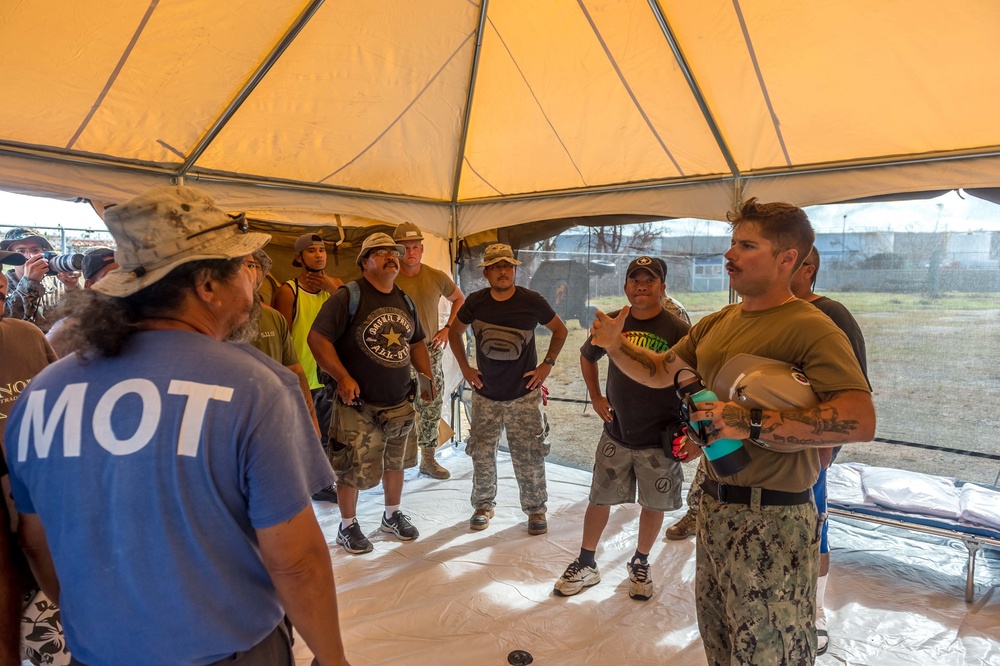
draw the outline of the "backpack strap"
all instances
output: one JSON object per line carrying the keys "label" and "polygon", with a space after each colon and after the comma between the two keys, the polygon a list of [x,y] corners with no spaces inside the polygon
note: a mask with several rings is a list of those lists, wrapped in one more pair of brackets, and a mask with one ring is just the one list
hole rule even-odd
{"label": "backpack strap", "polygon": [[349,325],[352,324],[360,303],[361,292],[359,283],[353,280],[344,285],[348,289],[349,295],[348,313],[349,315]]}

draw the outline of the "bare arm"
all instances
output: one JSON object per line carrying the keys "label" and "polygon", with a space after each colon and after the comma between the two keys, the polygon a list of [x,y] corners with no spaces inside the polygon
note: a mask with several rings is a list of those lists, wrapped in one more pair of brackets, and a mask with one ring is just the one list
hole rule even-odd
{"label": "bare arm", "polygon": [[581,354],[580,358],[581,372],[589,393],[591,402],[596,413],[606,422],[610,423],[613,419],[612,408],[608,400],[602,393],[600,383],[599,368],[597,363],[589,360]]}
{"label": "bare arm", "polygon": [[52,602],[58,604],[60,591],[60,587],[42,523],[37,514],[19,514],[20,527],[19,532],[20,542],[33,574],[41,589]]}
{"label": "bare arm", "polygon": [[652,388],[664,388],[673,386],[673,379],[676,372],[690,367],[672,351],[656,352],[637,346],[623,337],[621,333],[630,309],[627,305],[614,319],[599,311],[591,332],[593,344],[605,348],[609,357],[622,372],[635,381]]}
{"label": "bare arm", "polygon": [[293,314],[294,294],[292,288],[287,284],[282,284],[274,296],[273,303],[273,307],[285,318],[290,331],[293,321]]}
{"label": "bare arm", "polygon": [[304,373],[304,370],[300,364],[294,364],[286,367],[296,374],[311,419],[319,437],[322,439],[322,434],[315,409],[310,388],[309,387],[308,380]]}
{"label": "bare arm", "polygon": [[270,527],[256,530],[263,563],[271,578],[286,613],[321,665],[347,665],[340,629],[336,591],[329,551],[310,504],[289,521]]}
{"label": "bare arm", "polygon": [[323,335],[315,331],[310,331],[307,338],[308,344],[318,365],[338,382],[338,393],[345,404],[352,404],[360,395],[360,389],[357,383],[351,376],[341,361],[333,343]]}
{"label": "bare arm", "polygon": [[467,358],[463,336],[469,326],[456,318],[449,330],[449,342],[451,349],[457,360],[464,378],[470,385],[474,389],[482,388],[483,385],[481,372],[470,365]]}
{"label": "bare arm", "polygon": [[[820,405],[800,410],[790,411],[762,410],[762,427],[760,439],[776,451],[800,451],[804,448],[823,448],[849,443],[871,441],[875,435],[876,417],[870,393],[860,390],[848,390],[839,392],[820,394]],[[750,410],[735,403],[705,402],[698,404],[699,411],[692,417],[698,420],[710,420],[713,427],[719,429],[716,438],[745,439],[749,437],[750,425]]]}
{"label": "bare arm", "polygon": [[[558,315],[544,325],[552,332],[549,346],[545,357],[555,361],[566,340],[567,334],[566,326]],[[534,390],[540,388],[554,366],[542,361],[535,369],[524,374],[528,381],[526,385],[529,390]]]}
{"label": "bare arm", "polygon": [[436,349],[443,349],[449,344],[449,329],[453,324],[456,319],[458,312],[464,303],[465,299],[464,295],[457,286],[453,293],[446,298],[452,303],[450,313],[446,325],[432,336],[430,340],[430,345]]}

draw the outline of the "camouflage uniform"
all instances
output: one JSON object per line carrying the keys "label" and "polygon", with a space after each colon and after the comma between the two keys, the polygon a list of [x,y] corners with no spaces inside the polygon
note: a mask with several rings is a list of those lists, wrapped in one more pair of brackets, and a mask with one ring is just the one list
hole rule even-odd
{"label": "camouflage uniform", "polygon": [[697,464],[695,475],[691,483],[687,496],[688,512],[696,516],[700,508],[701,500],[703,494],[702,483],[707,477],[704,467],[708,463],[703,453]]}
{"label": "camouflage uniform", "polygon": [[819,540],[816,507],[812,502],[791,506],[761,506],[756,508],[743,504],[723,504],[705,493],[697,519],[696,604],[700,631],[710,665],[751,664],[766,666],[807,665],[814,663],[817,644],[814,622]]}
{"label": "camouflage uniform", "polygon": [[418,395],[415,402],[415,407],[418,414],[417,429],[417,441],[420,448],[436,449],[438,445],[439,424],[442,409],[444,386],[443,360],[444,350],[427,345],[433,376],[433,382],[436,389],[436,395],[432,401],[426,402]]}
{"label": "camouflage uniform", "polygon": [[506,401],[494,401],[473,392],[471,430],[466,449],[473,461],[473,485],[471,502],[474,509],[489,509],[494,507],[497,490],[497,471],[496,452],[501,434],[505,429],[516,479],[519,487],[521,508],[527,514],[546,512],[547,494],[544,459],[551,448],[546,438],[549,428],[541,403],[541,391],[535,390],[517,399]]}

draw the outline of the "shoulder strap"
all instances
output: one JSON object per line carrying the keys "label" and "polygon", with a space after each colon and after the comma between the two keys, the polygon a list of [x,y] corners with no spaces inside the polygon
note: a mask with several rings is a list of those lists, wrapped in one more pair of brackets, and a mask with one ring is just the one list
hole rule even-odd
{"label": "shoulder strap", "polygon": [[361,291],[360,286],[357,281],[352,280],[345,285],[348,290],[349,294],[348,314],[350,323],[353,323],[353,320],[356,314],[360,303]]}
{"label": "shoulder strap", "polygon": [[299,288],[297,278],[292,279],[285,283],[289,284],[293,292],[292,317],[291,319],[293,323],[296,319],[297,313],[297,301],[299,292]]}

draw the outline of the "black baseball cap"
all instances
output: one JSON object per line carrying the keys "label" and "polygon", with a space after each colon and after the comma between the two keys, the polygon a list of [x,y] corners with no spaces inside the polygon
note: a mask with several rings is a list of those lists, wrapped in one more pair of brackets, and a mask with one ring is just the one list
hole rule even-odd
{"label": "black baseball cap", "polygon": [[90,249],[83,258],[82,267],[82,273],[85,280],[89,280],[107,265],[115,262],[114,251],[113,249],[101,247]]}
{"label": "black baseball cap", "polygon": [[643,255],[630,262],[627,269],[626,278],[630,277],[637,271],[641,269],[650,272],[654,277],[663,281],[665,278],[665,263],[661,259]]}

